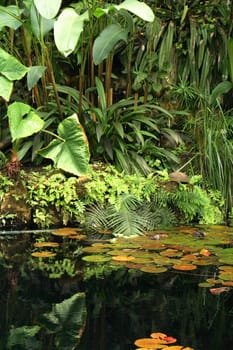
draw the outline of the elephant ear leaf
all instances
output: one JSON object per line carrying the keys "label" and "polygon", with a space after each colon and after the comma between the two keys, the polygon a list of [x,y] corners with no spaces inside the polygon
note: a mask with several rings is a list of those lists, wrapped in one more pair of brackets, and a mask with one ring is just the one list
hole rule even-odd
{"label": "elephant ear leaf", "polygon": [[56,139],[52,140],[48,146],[40,150],[39,154],[40,153],[43,157],[48,158],[53,160],[55,166],[60,169],[78,176],[87,174],[87,172],[90,156],[87,138],[82,126],[80,123],[76,114],[73,115],[65,119],[59,124],[58,129],[58,135]]}

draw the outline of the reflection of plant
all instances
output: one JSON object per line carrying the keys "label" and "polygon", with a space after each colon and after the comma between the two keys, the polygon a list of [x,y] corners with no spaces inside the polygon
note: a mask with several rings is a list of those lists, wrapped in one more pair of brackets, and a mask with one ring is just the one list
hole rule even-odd
{"label": "reflection of plant", "polygon": [[[40,316],[39,325],[15,327],[10,330],[7,343],[7,349],[15,349],[16,345],[18,349],[23,349],[28,350],[33,349],[38,350],[46,347],[46,349],[54,349],[58,350],[61,349],[68,350],[76,348],[76,347],[80,340],[86,320],[86,316],[85,293],[77,293],[59,303],[54,304],[51,311]],[[54,339],[47,343],[48,336],[52,334]]]}

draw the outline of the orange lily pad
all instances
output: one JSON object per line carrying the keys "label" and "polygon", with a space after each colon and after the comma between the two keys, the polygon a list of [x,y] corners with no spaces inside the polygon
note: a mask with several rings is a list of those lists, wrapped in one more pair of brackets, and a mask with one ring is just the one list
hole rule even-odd
{"label": "orange lily pad", "polygon": [[194,270],[198,267],[196,265],[188,264],[176,264],[172,266],[173,268],[174,269],[182,271],[189,271]]}
{"label": "orange lily pad", "polygon": [[33,246],[38,248],[45,247],[58,247],[59,245],[59,243],[55,242],[37,242],[33,244]]}
{"label": "orange lily pad", "polygon": [[113,255],[112,260],[119,261],[131,261],[135,259],[135,258],[134,256],[124,255],[117,255],[119,256],[114,256]]}
{"label": "orange lily pad", "polygon": [[40,252],[33,252],[31,255],[34,257],[38,257],[43,258],[52,257],[56,256],[56,253],[54,253],[47,251],[42,251]]}
{"label": "orange lily pad", "polygon": [[151,337],[155,339],[163,339],[167,337],[167,335],[163,333],[159,332],[154,332],[150,334]]}
{"label": "orange lily pad", "polygon": [[73,234],[76,234],[78,230],[79,229],[73,228],[63,228],[56,230],[50,233],[53,235],[60,236],[69,236]]}
{"label": "orange lily pad", "polygon": [[80,240],[86,239],[87,235],[81,234],[77,235],[73,235],[67,236],[71,239],[75,239]]}
{"label": "orange lily pad", "polygon": [[[167,344],[167,342],[161,339],[146,338],[142,338],[137,340],[133,343],[137,346],[142,347],[140,348],[145,348],[156,349],[156,347],[154,346],[163,345],[164,348],[164,344]],[[158,350],[158,347],[157,348]]]}

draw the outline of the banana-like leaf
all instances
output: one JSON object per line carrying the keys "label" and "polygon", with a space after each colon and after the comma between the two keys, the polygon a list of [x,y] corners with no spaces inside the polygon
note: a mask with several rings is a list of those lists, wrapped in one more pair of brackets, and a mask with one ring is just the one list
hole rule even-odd
{"label": "banana-like leaf", "polygon": [[46,0],[34,0],[34,3],[38,11],[41,15],[43,17],[47,19],[51,19],[55,17],[57,14],[60,8],[62,1],[63,0],[54,0],[50,1]]}
{"label": "banana-like leaf", "polygon": [[120,41],[124,41],[126,44],[128,40],[128,30],[127,30],[120,25],[121,24],[115,23],[117,24],[112,24],[106,27],[95,40],[93,47],[93,60],[95,65],[96,65],[100,64],[103,60],[107,58],[109,54],[114,48],[116,44]]}
{"label": "banana-like leaf", "polygon": [[21,102],[13,102],[8,108],[7,114],[8,114],[10,130],[13,143],[17,139],[24,138],[30,136],[35,133],[40,131],[44,125],[44,121],[32,110],[30,106]]}
{"label": "banana-like leaf", "polygon": [[22,21],[17,17],[24,11],[16,6],[12,5],[5,7],[4,6],[0,6],[0,32],[4,27],[8,27],[14,30],[18,29],[22,24]]}
{"label": "banana-like leaf", "polygon": [[48,146],[40,150],[39,154],[46,158],[52,159],[56,167],[73,174],[78,175],[86,175],[90,156],[87,139],[83,129],[80,123],[76,114],[74,114],[67,118],[60,123],[58,127],[58,138],[51,141]]}
{"label": "banana-like leaf", "polygon": [[0,73],[4,76],[11,81],[15,80],[19,80],[23,78],[26,73],[28,72],[29,68],[28,68],[22,64],[13,56],[9,54],[4,50],[0,47]]}
{"label": "banana-like leaf", "polygon": [[161,71],[166,63],[167,63],[171,56],[171,51],[173,42],[174,28],[174,23],[171,21],[168,26],[167,32],[163,39],[159,52],[159,70]]}
{"label": "banana-like leaf", "polygon": [[47,67],[44,66],[31,66],[27,74],[27,84],[28,90],[31,90],[37,83],[42,76]]}
{"label": "banana-like leaf", "polygon": [[217,98],[221,95],[227,93],[233,88],[233,84],[229,81],[224,81],[220,83],[213,89],[213,90],[210,97],[210,102],[211,104],[214,103]]}
{"label": "banana-like leaf", "polygon": [[232,84],[233,82],[233,38],[229,38],[227,44],[228,55],[229,61],[229,73]]}
{"label": "banana-like leaf", "polygon": [[55,19],[48,19],[41,16],[37,10],[34,4],[32,4],[30,8],[30,15],[31,27],[33,32],[38,40],[41,41],[41,40],[54,26]]}
{"label": "banana-like leaf", "polygon": [[56,349],[70,350],[76,348],[79,341],[84,328],[87,314],[86,310],[85,299],[85,293],[76,293],[71,297],[62,301],[63,302],[53,305],[52,311],[41,316],[40,322],[49,332],[54,334],[55,340]]}
{"label": "banana-like leaf", "polygon": [[9,101],[13,90],[13,82],[9,80],[3,76],[0,76],[0,96],[3,97],[4,100]]}

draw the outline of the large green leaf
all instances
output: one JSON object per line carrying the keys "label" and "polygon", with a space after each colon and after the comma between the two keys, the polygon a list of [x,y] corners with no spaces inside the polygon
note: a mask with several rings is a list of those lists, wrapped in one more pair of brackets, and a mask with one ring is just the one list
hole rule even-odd
{"label": "large green leaf", "polygon": [[38,12],[33,3],[30,8],[30,14],[31,26],[32,30],[36,37],[39,41],[51,30],[54,26],[55,19],[47,19],[41,16]]}
{"label": "large green leaf", "polygon": [[154,18],[155,17],[153,12],[149,6],[146,3],[138,1],[139,0],[125,0],[119,5],[115,5],[115,8],[119,9],[117,10],[123,9],[127,10],[132,13],[146,21],[151,22],[153,22]]}
{"label": "large green leaf", "polygon": [[0,76],[0,96],[2,97],[7,101],[9,101],[13,88],[13,82],[9,80],[3,76]]}
{"label": "large green leaf", "polygon": [[18,29],[22,24],[22,21],[18,19],[19,13],[20,15],[23,11],[24,10],[20,10],[17,6],[11,5],[12,6],[3,7],[5,6],[0,6],[0,32],[4,27],[8,27],[14,30]]}
{"label": "large green leaf", "polygon": [[27,74],[27,84],[28,90],[30,90],[36,85],[38,81],[42,76],[47,67],[44,66],[31,66]]}
{"label": "large green leaf", "polygon": [[232,88],[233,90],[233,83],[229,81],[224,81],[220,83],[213,89],[213,90],[210,96],[210,102],[211,104],[216,101],[217,98],[223,94],[228,93]]}
{"label": "large green leaf", "polygon": [[22,64],[13,56],[9,54],[4,50],[0,47],[0,73],[6,77],[8,79],[12,81],[15,80],[19,80],[24,77],[28,70],[28,68]]}
{"label": "large green leaf", "polygon": [[96,39],[93,46],[93,58],[94,62],[96,65],[100,64],[103,60],[107,58],[109,54],[116,44],[120,41],[125,41],[127,44],[128,36],[128,31],[119,24],[111,24],[104,29]]}
{"label": "large green leaf", "polygon": [[13,102],[8,108],[7,114],[8,114],[10,130],[13,142],[18,139],[30,136],[35,133],[40,131],[44,125],[44,121],[33,111],[29,105],[19,102]]}
{"label": "large green leaf", "polygon": [[57,14],[60,8],[62,1],[63,0],[54,0],[50,1],[46,0],[34,0],[34,3],[38,11],[41,15],[43,17],[47,19],[51,19],[55,17]]}
{"label": "large green leaf", "polygon": [[73,52],[76,46],[80,36],[83,30],[84,21],[88,19],[88,13],[87,11],[80,15],[77,14],[76,11],[70,8],[65,8],[59,16],[54,25],[54,33],[55,43],[59,51],[66,57]]}
{"label": "large green leaf", "polygon": [[55,343],[57,349],[70,350],[74,348],[77,344],[79,340],[85,325],[86,316],[85,293],[76,293],[70,298],[65,300],[58,304],[53,305],[53,308],[51,312],[42,315],[41,320],[41,324],[51,333],[55,333]]}
{"label": "large green leaf", "polygon": [[76,175],[82,175],[86,174],[90,156],[89,151],[87,139],[85,134],[76,114],[74,114],[61,122],[58,127],[58,139],[52,141],[47,147],[43,149],[39,152],[42,156],[47,158],[52,159],[56,167]]}

